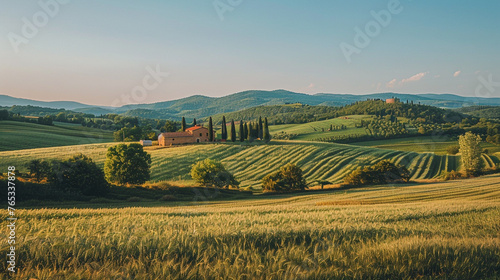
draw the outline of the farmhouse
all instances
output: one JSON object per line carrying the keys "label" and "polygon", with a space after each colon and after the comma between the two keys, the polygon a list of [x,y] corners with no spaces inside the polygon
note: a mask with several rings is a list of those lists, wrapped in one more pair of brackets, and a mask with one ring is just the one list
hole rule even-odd
{"label": "farmhouse", "polygon": [[207,142],[209,141],[209,132],[208,128],[201,126],[196,125],[196,126],[187,129],[183,132],[173,132],[161,133],[158,137],[158,142],[160,146],[168,146],[173,145],[194,143]]}

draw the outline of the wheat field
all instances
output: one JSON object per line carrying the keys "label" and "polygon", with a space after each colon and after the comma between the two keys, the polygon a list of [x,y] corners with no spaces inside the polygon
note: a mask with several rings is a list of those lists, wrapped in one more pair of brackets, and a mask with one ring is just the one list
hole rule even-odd
{"label": "wheat field", "polygon": [[[398,185],[296,195],[257,196],[253,199],[237,201],[211,201],[183,203],[165,203],[165,207],[152,207],[109,209],[42,209],[18,210],[17,251],[19,269],[15,279],[58,279],[500,279],[500,175],[490,175],[481,178],[430,184]],[[2,248],[0,259],[5,263],[6,248]],[[7,215],[5,210],[1,215],[4,222]],[[7,275],[3,272],[1,279],[7,279]],[[5,240],[5,230],[0,237]]]}

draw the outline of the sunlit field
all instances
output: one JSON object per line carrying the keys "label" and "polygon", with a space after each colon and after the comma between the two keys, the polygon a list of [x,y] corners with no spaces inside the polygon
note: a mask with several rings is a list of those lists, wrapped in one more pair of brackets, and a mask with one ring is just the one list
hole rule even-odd
{"label": "sunlit field", "polygon": [[[438,137],[426,136],[394,139],[378,140],[353,143],[355,145],[372,147],[386,149],[390,149],[402,151],[412,151],[422,153],[428,152],[440,155],[446,155],[448,146],[458,146],[458,140],[450,140],[446,135]],[[486,142],[482,142],[481,146],[489,151],[490,154],[494,154],[500,152],[500,146]]]}
{"label": "sunlit field", "polygon": [[28,123],[13,121],[0,121],[0,151],[4,151],[50,147],[85,144],[113,142],[113,132],[109,131],[85,127],[79,124],[74,124],[55,122],[53,126]]}
{"label": "sunlit field", "polygon": [[[388,159],[398,164],[405,164],[409,169],[413,179],[432,179],[440,177],[443,171],[459,170],[460,160],[459,156],[443,155],[436,155],[432,153],[417,153],[340,144],[305,141],[301,142],[273,141],[265,145],[240,145],[239,143],[191,145],[169,148],[145,148],[152,155],[151,181],[173,181],[188,182],[192,179],[189,174],[192,165],[198,161],[208,158],[221,160],[229,171],[233,173],[241,183],[241,187],[255,190],[259,190],[261,186],[261,179],[266,175],[277,170],[283,165],[289,163],[295,163],[303,169],[305,177],[310,184],[318,180],[326,180],[332,183],[340,183],[346,175],[360,166],[371,165],[383,159]],[[82,153],[90,157],[102,167],[106,156],[107,148],[118,143],[107,144],[82,145],[0,152],[0,159],[9,159],[0,161],[0,169],[6,170],[7,166],[13,165],[21,172],[27,172],[26,163],[33,159],[64,159],[76,153]],[[487,167],[492,167],[499,160],[495,157],[483,156]]]}
{"label": "sunlit field", "polygon": [[[499,279],[500,271],[500,175],[489,175],[481,178],[432,184],[399,185],[297,195],[258,196],[254,199],[218,202],[193,202],[182,205],[165,202],[165,207],[108,209],[48,209],[18,210],[17,253],[20,268],[16,279],[40,279],[319,279]],[[2,248],[1,257],[5,263],[6,248]],[[2,212],[2,220],[6,219],[6,212]],[[2,230],[2,239],[7,238]]]}

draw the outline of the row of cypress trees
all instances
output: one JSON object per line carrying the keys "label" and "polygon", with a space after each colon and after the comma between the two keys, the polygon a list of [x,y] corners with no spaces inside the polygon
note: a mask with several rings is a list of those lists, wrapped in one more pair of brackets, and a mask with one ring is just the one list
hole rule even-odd
{"label": "row of cypress trees", "polygon": [[[267,118],[264,118],[264,122],[260,116],[258,122],[244,122],[240,119],[239,126],[239,137],[237,137],[237,134],[234,120],[231,120],[230,127],[230,139],[233,143],[237,141],[244,142],[245,140],[252,141],[258,139],[266,141],[269,141],[271,138],[269,131]],[[225,116],[223,116],[222,123],[221,138],[223,141],[228,139],[227,125],[226,121]],[[211,117],[209,122],[211,123]]]}
{"label": "row of cypress trees", "polygon": [[[271,138],[269,131],[267,118],[262,119],[260,116],[257,122],[244,122],[241,120],[239,124],[239,137],[237,137],[237,134],[234,120],[231,120],[230,127],[230,140],[233,142],[239,141],[242,142],[246,140],[251,141],[258,139],[266,141],[269,141]],[[227,125],[225,116],[223,116],[222,120],[221,139],[224,141],[228,140],[228,136]],[[209,141],[213,142],[215,139],[213,132],[213,124],[212,117],[209,117],[209,122],[208,126],[209,134]],[[185,118],[183,116],[181,126],[182,131],[185,131],[187,127]],[[196,125],[196,119],[193,119],[193,126]]]}

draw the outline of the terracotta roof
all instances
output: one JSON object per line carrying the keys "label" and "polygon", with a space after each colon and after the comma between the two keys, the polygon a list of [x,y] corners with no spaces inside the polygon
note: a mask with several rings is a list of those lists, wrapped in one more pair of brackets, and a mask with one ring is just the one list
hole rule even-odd
{"label": "terracotta roof", "polygon": [[197,126],[191,127],[186,129],[186,131],[193,131],[201,128],[205,128],[204,127],[196,125]]}
{"label": "terracotta roof", "polygon": [[161,136],[169,138],[174,137],[192,137],[192,134],[185,132],[165,132],[167,133],[162,133],[160,134]]}

